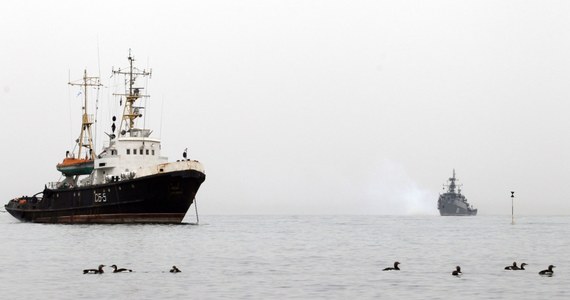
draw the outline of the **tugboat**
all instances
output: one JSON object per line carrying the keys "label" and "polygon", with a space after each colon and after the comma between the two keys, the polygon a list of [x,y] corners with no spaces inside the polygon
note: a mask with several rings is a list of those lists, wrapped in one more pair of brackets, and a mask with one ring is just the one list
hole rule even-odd
{"label": "tugboat", "polygon": [[68,151],[63,161],[55,166],[62,174],[63,180],[46,184],[43,190],[32,196],[25,196],[12,199],[4,206],[10,214],[21,221],[43,223],[181,223],[187,211],[194,202],[195,196],[200,186],[205,180],[205,170],[199,161],[188,159],[186,149],[183,154],[183,159],[171,162],[165,157],[161,156],[161,141],[151,136],[151,129],[137,127],[136,120],[143,117],[141,112],[145,108],[136,101],[148,96],[142,93],[143,88],[136,86],[136,78],[151,76],[151,70],[140,70],[133,65],[135,61],[129,50],[129,67],[125,70],[112,70],[113,76],[125,76],[125,93],[118,94],[123,111],[118,129],[115,124],[117,118],[113,115],[110,135],[106,133],[109,138],[98,155],[94,155],[93,140],[91,132],[94,117],[87,112],[87,91],[89,87],[97,88],[101,85],[98,77],[88,77],[86,70],[81,83],[68,83],[83,86],[84,102],[82,110],[82,125],[80,137],[77,141],[78,152]]}
{"label": "tugboat", "polygon": [[[448,191],[446,193],[440,194],[438,202],[438,209],[441,216],[475,216],[477,213],[477,209],[473,208],[467,201],[466,197],[461,194],[461,188],[456,185],[455,181],[459,180],[455,176],[455,170],[453,170],[453,176],[449,180],[449,185],[443,185],[448,187]],[[455,190],[457,186],[457,192]]]}

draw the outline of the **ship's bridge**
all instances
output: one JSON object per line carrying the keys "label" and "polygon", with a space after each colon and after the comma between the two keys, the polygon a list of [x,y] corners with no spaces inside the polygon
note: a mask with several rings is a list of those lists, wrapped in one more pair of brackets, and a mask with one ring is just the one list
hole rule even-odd
{"label": "ship's bridge", "polygon": [[130,133],[110,140],[109,144],[105,146],[103,151],[95,160],[95,169],[93,179],[94,184],[103,183],[113,176],[134,176],[135,172],[146,167],[164,163],[168,161],[167,157],[161,156],[161,142],[159,139],[149,138],[150,130],[138,130],[133,129]]}

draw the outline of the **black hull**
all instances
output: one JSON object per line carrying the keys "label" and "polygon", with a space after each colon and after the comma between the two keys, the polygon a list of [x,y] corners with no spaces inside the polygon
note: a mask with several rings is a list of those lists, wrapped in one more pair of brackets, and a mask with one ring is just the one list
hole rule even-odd
{"label": "black hull", "polygon": [[180,171],[165,173],[128,180],[124,180],[95,186],[55,190],[45,189],[42,197],[25,197],[12,200],[4,207],[10,214],[22,221],[40,223],[180,223],[191,205],[200,186],[206,178],[204,173],[193,170]]}

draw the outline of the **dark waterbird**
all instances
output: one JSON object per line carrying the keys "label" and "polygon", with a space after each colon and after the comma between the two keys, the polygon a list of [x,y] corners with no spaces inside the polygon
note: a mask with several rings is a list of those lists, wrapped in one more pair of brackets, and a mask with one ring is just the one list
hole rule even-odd
{"label": "dark waterbird", "polygon": [[132,272],[132,270],[130,269],[123,268],[119,268],[115,265],[111,265],[112,269],[113,267],[114,269],[113,273],[128,272]]}
{"label": "dark waterbird", "polygon": [[524,267],[529,264],[523,263],[519,266],[521,267],[516,269],[517,270],[525,270],[525,268]]}
{"label": "dark waterbird", "polygon": [[106,265],[100,265],[99,264],[98,269],[85,269],[83,270],[83,274],[100,274],[104,273],[103,268]]}
{"label": "dark waterbird", "polygon": [[178,273],[182,271],[175,266],[172,266],[171,271],[170,269],[170,273]]}
{"label": "dark waterbird", "polygon": [[518,267],[516,262],[512,262],[514,263],[511,266],[507,266],[503,269],[508,270],[517,270],[520,268]]}
{"label": "dark waterbird", "polygon": [[553,275],[554,271],[553,273],[553,268],[555,268],[555,266],[554,265],[550,265],[549,264],[548,269],[540,271],[539,274],[540,275],[545,276],[549,276],[549,277]]}
{"label": "dark waterbird", "polygon": [[401,269],[398,266],[400,263],[396,261],[395,263],[394,261],[394,267],[388,267],[383,269],[383,271],[387,271],[394,270],[398,271]]}
{"label": "dark waterbird", "polygon": [[451,274],[454,276],[460,276],[462,274],[460,266],[456,266],[456,270],[454,270]]}

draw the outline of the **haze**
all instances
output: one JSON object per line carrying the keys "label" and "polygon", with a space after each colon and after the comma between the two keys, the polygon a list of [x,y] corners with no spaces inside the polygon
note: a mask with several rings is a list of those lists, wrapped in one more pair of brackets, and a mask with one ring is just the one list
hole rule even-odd
{"label": "haze", "polygon": [[116,78],[110,78],[111,68],[125,67],[130,48],[140,67],[154,70],[147,90],[150,95],[147,124],[163,142],[163,154],[179,160],[184,149],[206,166],[207,179],[196,196],[201,214],[437,214],[437,197],[455,167],[467,199],[484,215],[511,214],[510,190],[515,191],[516,214],[568,214],[570,208],[568,185],[570,181],[569,163],[570,1],[280,1],[262,0],[238,1],[4,1],[0,10],[0,122],[3,142],[0,198],[3,204],[13,198],[41,191],[45,183],[60,178],[55,168],[79,134],[80,100],[77,87],[69,87],[66,82],[81,78],[84,68],[94,77],[100,73],[104,86],[99,97],[98,152],[110,129],[110,117],[118,113],[112,93],[116,91]]}

